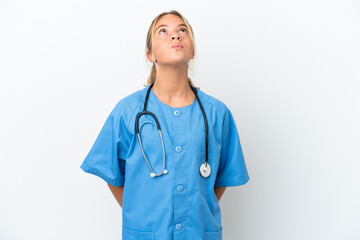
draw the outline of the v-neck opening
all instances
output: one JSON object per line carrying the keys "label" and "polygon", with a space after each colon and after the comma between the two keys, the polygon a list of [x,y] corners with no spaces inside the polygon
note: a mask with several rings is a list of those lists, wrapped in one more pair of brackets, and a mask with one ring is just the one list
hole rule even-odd
{"label": "v-neck opening", "polygon": [[[161,105],[167,108],[172,110],[176,109],[181,110],[185,110],[192,107],[195,103],[197,100],[195,95],[194,101],[190,104],[186,106],[182,107],[173,107],[168,105],[163,102],[157,97],[153,91],[152,87],[150,90],[150,93],[151,97],[152,97]],[[197,89],[194,90],[197,91]]]}

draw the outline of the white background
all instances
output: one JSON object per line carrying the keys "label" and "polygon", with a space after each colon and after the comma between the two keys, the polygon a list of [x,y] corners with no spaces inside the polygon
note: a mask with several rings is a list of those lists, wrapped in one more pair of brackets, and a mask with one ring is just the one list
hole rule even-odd
{"label": "white background", "polygon": [[193,75],[189,75],[204,92],[223,101],[233,113],[237,125],[250,178],[246,185],[227,188],[221,200],[223,235],[225,240],[360,240],[360,129],[360,83],[360,3],[354,0],[251,1],[181,1],[176,4],[168,1],[90,1],[72,0],[54,1],[36,0],[30,1],[0,0],[0,107],[1,111],[0,138],[0,239],[55,240],[65,239],[110,240],[121,239],[121,209],[104,181],[81,170],[80,165],[94,142],[106,118],[119,99],[143,88],[150,71],[150,65],[145,62],[145,39],[150,22],[161,12],[176,9],[185,16],[194,29],[198,53]]}

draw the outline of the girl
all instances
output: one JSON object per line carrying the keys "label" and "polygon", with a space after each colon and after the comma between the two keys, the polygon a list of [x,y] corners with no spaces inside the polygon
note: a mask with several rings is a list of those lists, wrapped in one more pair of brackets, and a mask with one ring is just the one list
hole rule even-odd
{"label": "girl", "polygon": [[198,240],[203,239],[222,239],[222,228],[219,201],[227,186],[238,186],[247,183],[249,179],[237,130],[232,114],[225,104],[195,87],[188,75],[188,64],[195,56],[195,47],[193,31],[186,19],[178,12],[173,10],[159,15],[153,20],[148,31],[146,42],[146,55],[148,60],[153,63],[151,74],[145,87],[121,99],[110,113],[95,142],[81,166],[84,171],[95,175],[105,180],[122,209],[122,236],[124,240],[155,239],[165,240],[176,239]]}

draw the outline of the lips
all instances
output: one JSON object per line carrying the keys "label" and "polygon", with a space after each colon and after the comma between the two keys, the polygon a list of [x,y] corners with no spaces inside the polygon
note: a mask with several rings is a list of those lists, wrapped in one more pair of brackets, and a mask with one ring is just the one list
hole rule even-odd
{"label": "lips", "polygon": [[173,47],[171,48],[180,49],[184,47],[180,44],[176,44],[171,46]]}

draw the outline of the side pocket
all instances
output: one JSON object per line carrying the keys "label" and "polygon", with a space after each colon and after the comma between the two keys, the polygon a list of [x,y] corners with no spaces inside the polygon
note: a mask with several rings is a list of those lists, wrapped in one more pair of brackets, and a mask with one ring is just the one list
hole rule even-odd
{"label": "side pocket", "polygon": [[122,239],[127,240],[155,240],[155,237],[153,232],[149,231],[139,231],[127,228],[123,226],[122,227]]}
{"label": "side pocket", "polygon": [[219,231],[209,232],[204,232],[203,236],[203,240],[222,240],[222,226],[221,229]]}

